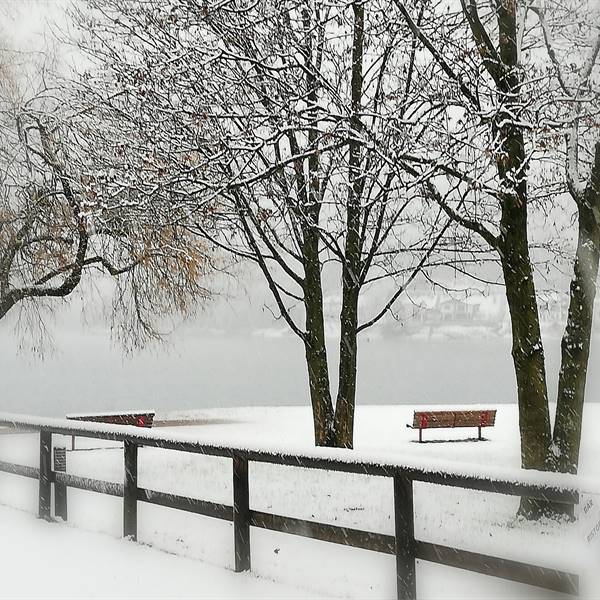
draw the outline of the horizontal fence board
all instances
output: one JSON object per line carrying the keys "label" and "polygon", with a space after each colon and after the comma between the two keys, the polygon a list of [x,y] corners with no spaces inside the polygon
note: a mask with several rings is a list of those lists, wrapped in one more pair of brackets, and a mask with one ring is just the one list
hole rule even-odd
{"label": "horizontal fence board", "polygon": [[443,565],[457,568],[533,586],[568,594],[577,594],[579,586],[579,576],[556,570],[481,554],[422,541],[416,541],[416,555],[418,559]]}
{"label": "horizontal fence board", "polygon": [[273,454],[256,451],[243,451],[239,453],[250,461],[302,468],[322,470],[327,470],[365,475],[386,477],[391,476],[402,467],[395,467],[371,463],[343,461],[325,458],[290,455],[285,453]]}
{"label": "horizontal fence board", "polygon": [[60,472],[55,472],[54,477],[55,481],[72,488],[93,492],[105,494],[118,497],[122,497],[124,493],[124,489],[123,484],[90,478],[77,476]]}
{"label": "horizontal fence board", "polygon": [[[578,576],[560,571],[481,554],[431,543],[416,541],[416,555],[418,559],[475,572],[564,593],[575,594],[578,589]],[[250,514],[250,525],[275,531],[392,555],[395,554],[395,536],[370,532],[283,516],[252,510]]]}
{"label": "horizontal fence board", "polygon": [[390,554],[395,554],[395,540],[393,536],[359,530],[279,515],[251,510],[250,515],[250,524],[253,526],[280,532],[363,549]]}
{"label": "horizontal fence board", "polygon": [[35,479],[39,479],[39,468],[23,465],[16,464],[0,461],[0,472],[8,473]]}
{"label": "horizontal fence board", "polygon": [[137,500],[147,503],[197,514],[229,521],[233,521],[233,507],[228,505],[187,497],[147,489],[139,488],[137,492]]}
{"label": "horizontal fence board", "polygon": [[488,492],[496,493],[504,495],[523,496],[534,498],[543,499],[566,504],[575,504],[579,502],[579,495],[577,491],[571,490],[563,490],[539,485],[525,484],[514,482],[492,480],[446,473],[442,472],[425,472],[412,469],[405,469],[406,474],[415,481]]}
{"label": "horizontal fence board", "polygon": [[522,496],[551,500],[559,503],[572,504],[578,502],[578,493],[573,490],[563,490],[535,484],[523,484],[505,481],[497,481],[478,477],[421,470],[407,467],[392,467],[359,462],[355,463],[308,457],[282,455],[267,455],[260,453],[249,451],[245,453],[250,461],[304,468],[326,470],[374,476],[390,477],[396,474],[403,474],[417,481],[509,495]]}
{"label": "horizontal fence board", "polygon": [[[239,453],[252,461],[294,467],[342,472],[374,476],[390,477],[397,473],[403,473],[416,481],[496,493],[506,495],[525,496],[568,504],[576,504],[579,500],[579,494],[573,490],[562,490],[539,485],[500,481],[444,473],[431,472],[408,468],[393,468],[385,466],[360,463],[349,463],[317,458],[269,454],[246,451]],[[234,451],[228,448],[226,453],[220,453],[219,448],[193,444],[183,444],[167,442],[163,445],[159,444],[163,440],[151,440],[152,444],[148,444],[146,440],[140,440],[140,445],[225,457],[231,457]],[[30,474],[25,476],[38,477]],[[4,469],[0,467],[4,471],[15,466]],[[11,463],[0,463],[7,465]]]}

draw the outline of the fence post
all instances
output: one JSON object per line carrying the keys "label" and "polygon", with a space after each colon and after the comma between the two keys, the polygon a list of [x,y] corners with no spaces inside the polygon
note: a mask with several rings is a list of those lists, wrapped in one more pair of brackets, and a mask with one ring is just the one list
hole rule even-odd
{"label": "fence post", "polygon": [[44,430],[40,430],[40,456],[39,479],[39,518],[47,520],[51,520],[51,484],[52,480],[51,459],[52,433]]}
{"label": "fence post", "polygon": [[394,501],[395,523],[396,555],[397,600],[416,600],[416,546],[414,532],[413,487],[412,479],[404,474],[395,474],[394,479]]}
{"label": "fence post", "polygon": [[[55,491],[54,498],[54,512],[55,516],[67,522],[67,488],[65,484],[55,481],[54,490]],[[66,473],[66,448],[62,447],[56,447],[53,449],[54,467],[54,472]]]}
{"label": "fence post", "polygon": [[240,572],[250,570],[251,566],[250,541],[250,525],[248,469],[248,459],[235,453],[233,455],[233,516],[234,538],[235,568],[235,572]]}
{"label": "fence post", "polygon": [[124,507],[123,530],[123,536],[131,539],[137,541],[137,495],[138,463],[138,446],[133,442],[125,440],[124,445]]}

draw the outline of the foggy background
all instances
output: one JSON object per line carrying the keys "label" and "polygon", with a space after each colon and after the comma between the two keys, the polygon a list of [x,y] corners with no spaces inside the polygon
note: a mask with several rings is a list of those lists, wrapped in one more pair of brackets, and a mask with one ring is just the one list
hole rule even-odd
{"label": "foggy background", "polygon": [[[86,286],[68,302],[55,301],[56,314],[46,320],[48,331],[39,357],[39,337],[15,328],[18,312],[0,322],[1,410],[60,416],[68,412],[147,408],[163,411],[249,405],[308,405],[309,399],[302,342],[289,332],[283,320],[276,321],[267,306],[271,304],[261,278],[244,267],[236,279],[192,318],[174,328],[165,341],[127,355],[112,335],[103,307]],[[438,297],[442,309],[414,308],[414,314],[397,319],[387,318],[380,327],[365,331],[359,338],[357,403],[362,404],[427,404],[516,403],[516,388],[510,352],[510,332],[506,316],[498,328],[493,315],[480,326],[474,324],[475,316],[440,314],[445,306],[463,305],[431,290],[430,298]],[[551,321],[544,329],[548,378],[552,402],[556,392],[559,363],[561,323]],[[587,400],[600,399],[600,372],[594,368],[599,355],[597,326],[592,344]],[[334,302],[327,314],[330,367],[335,369],[339,338],[335,331],[337,307]],[[496,288],[491,297],[504,307],[503,288]],[[363,306],[368,313],[369,296]]]}
{"label": "foggy background", "polygon": [[[68,412],[136,408],[171,410],[222,406],[307,404],[309,400],[302,344],[287,329],[283,321],[275,321],[265,305],[270,303],[260,276],[242,269],[235,280],[219,291],[221,295],[167,337],[167,342],[127,356],[111,338],[111,328],[98,301],[91,299],[90,289],[73,295],[70,304],[55,301],[56,315],[46,321],[48,329],[40,359],[38,336],[14,331],[19,311],[0,322],[0,410],[61,416]],[[398,322],[388,318],[379,328],[361,333],[358,360],[358,404],[449,404],[517,402],[510,352],[510,333],[505,320],[504,304],[479,327],[472,326],[473,315],[456,315],[454,305],[448,322],[442,308],[430,306],[441,293],[416,289],[421,298],[409,301],[418,307],[405,310]],[[0,0],[4,42],[24,51],[39,51],[53,44],[48,33],[48,20],[59,20],[64,0]],[[545,329],[547,368],[551,397],[556,393],[559,360],[561,316],[554,317],[553,326]],[[600,375],[595,367],[598,354],[598,330],[593,341],[587,392],[590,401],[600,398]],[[330,367],[336,365],[338,339],[335,334],[336,298],[328,307]],[[494,290],[496,304],[504,303],[502,287]]]}

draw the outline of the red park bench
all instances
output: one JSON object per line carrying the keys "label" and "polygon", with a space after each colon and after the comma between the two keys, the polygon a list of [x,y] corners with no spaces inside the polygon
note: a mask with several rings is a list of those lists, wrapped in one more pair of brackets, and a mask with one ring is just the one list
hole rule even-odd
{"label": "red park bench", "polygon": [[[122,412],[82,414],[72,414],[66,415],[66,419],[71,420],[124,425],[131,425],[139,427],[152,428],[155,412],[153,411],[139,411],[137,412]],[[75,449],[74,435],[72,438],[72,449]]]}
{"label": "red park bench", "polygon": [[413,425],[407,425],[407,427],[419,430],[419,442],[422,442],[422,433],[423,429],[443,428],[474,427],[478,427],[478,440],[482,440],[481,431],[483,427],[493,427],[495,423],[496,409],[488,409],[484,410],[453,410],[431,411],[414,411]]}

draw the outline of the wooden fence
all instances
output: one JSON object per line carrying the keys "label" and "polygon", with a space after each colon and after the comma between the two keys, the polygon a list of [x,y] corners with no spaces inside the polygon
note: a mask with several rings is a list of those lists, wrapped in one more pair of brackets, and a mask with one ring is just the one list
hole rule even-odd
{"label": "wooden fence", "polygon": [[[393,555],[396,559],[397,594],[399,599],[416,600],[416,559],[463,569],[535,586],[545,589],[576,595],[579,590],[579,575],[415,539],[414,524],[413,485],[414,481],[517,496],[524,496],[568,504],[579,503],[579,491],[547,483],[513,481],[425,470],[400,464],[382,464],[316,456],[276,453],[191,442],[139,431],[132,427],[108,426],[97,427],[54,419],[48,425],[40,419],[0,415],[0,423],[12,427],[39,431],[40,450],[39,468],[0,461],[0,471],[32,478],[39,479],[39,518],[51,519],[51,485],[55,487],[55,516],[67,517],[66,492],[67,487],[123,497],[123,535],[135,540],[137,536],[137,503],[144,502],[233,522],[235,565],[236,573],[251,569],[250,527],[257,527]],[[388,535],[295,518],[254,510],[249,506],[248,464],[254,462],[393,478],[395,535]],[[141,488],[138,484],[138,448],[144,446],[232,458],[233,503],[228,505]],[[63,472],[61,455],[52,468],[52,434],[83,437],[124,442],[124,476],[122,484],[71,475]]]}

